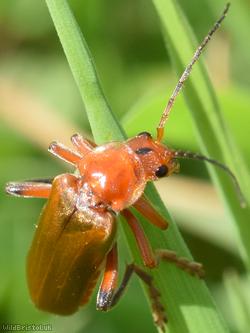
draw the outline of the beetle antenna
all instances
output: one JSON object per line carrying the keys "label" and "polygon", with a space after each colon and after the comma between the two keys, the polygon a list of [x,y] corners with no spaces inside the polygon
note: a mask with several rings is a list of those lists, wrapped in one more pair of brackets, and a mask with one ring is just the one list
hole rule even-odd
{"label": "beetle antenna", "polygon": [[174,152],[174,157],[179,158],[190,159],[203,161],[211,163],[224,170],[231,178],[235,187],[240,203],[241,207],[244,208],[247,206],[246,201],[236,177],[232,171],[225,165],[221,163],[216,160],[209,158],[200,154],[184,151],[179,150]]}
{"label": "beetle antenna", "polygon": [[172,94],[162,115],[159,124],[157,128],[157,141],[161,141],[163,137],[164,133],[164,127],[167,120],[168,120],[169,114],[172,108],[176,98],[180,92],[182,88],[184,83],[189,76],[192,70],[193,65],[196,63],[200,56],[203,50],[208,43],[212,36],[220,26],[222,22],[226,16],[230,6],[230,3],[227,3],[225,8],[221,16],[216,22],[213,27],[209,32],[197,49],[195,52],[191,61],[185,69],[176,86]]}

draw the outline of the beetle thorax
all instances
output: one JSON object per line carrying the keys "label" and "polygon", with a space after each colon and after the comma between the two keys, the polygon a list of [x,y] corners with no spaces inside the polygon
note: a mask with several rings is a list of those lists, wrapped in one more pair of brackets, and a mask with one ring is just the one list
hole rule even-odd
{"label": "beetle thorax", "polygon": [[144,190],[146,182],[145,177],[144,170],[141,162],[132,149],[125,144],[113,142],[96,148],[82,159],[78,165],[79,171],[82,177],[81,187],[83,192],[88,191],[87,197],[91,200],[91,204],[100,205],[110,206],[114,211],[118,212],[131,205],[140,197]]}

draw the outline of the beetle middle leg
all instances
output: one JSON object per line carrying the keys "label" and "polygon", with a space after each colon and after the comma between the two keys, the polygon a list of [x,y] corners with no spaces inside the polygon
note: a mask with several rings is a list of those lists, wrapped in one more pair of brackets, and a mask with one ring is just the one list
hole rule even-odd
{"label": "beetle middle leg", "polygon": [[204,270],[202,264],[192,261],[187,258],[179,256],[173,251],[165,249],[158,249],[154,253],[149,242],[140,224],[136,218],[132,213],[132,212],[126,209],[121,213],[124,216],[134,235],[140,252],[145,265],[150,268],[153,268],[159,265],[160,260],[164,260],[175,264],[179,268],[183,270],[192,275],[196,275],[201,278],[204,276]]}
{"label": "beetle middle leg", "polygon": [[164,326],[167,320],[165,313],[164,308],[160,301],[160,294],[158,290],[153,283],[153,277],[142,269],[137,265],[133,263],[126,266],[126,269],[123,278],[119,287],[117,289],[118,277],[118,264],[117,245],[116,243],[107,256],[105,270],[101,286],[100,287],[97,298],[97,310],[107,311],[114,307],[123,295],[125,291],[130,279],[134,273],[145,283],[148,289],[149,294],[152,308],[153,315],[155,323],[158,326],[164,331]]}

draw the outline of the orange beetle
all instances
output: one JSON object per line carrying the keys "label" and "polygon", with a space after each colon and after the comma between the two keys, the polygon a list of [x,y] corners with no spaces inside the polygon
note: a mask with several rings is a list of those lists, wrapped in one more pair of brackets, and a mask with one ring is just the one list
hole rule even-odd
{"label": "orange beetle", "polygon": [[161,143],[165,123],[174,102],[183,84],[208,41],[226,15],[229,6],[227,6],[222,15],[196,52],[191,62],[185,70],[176,87],[162,116],[157,130],[158,134],[155,141],[148,132],[143,132],[125,142],[113,142],[98,146],[76,134],[71,139],[74,146],[74,151],[56,142],[50,144],[49,151],[53,154],[76,167],[80,175],[66,174],[59,175],[52,180],[37,180],[7,184],[6,189],[7,193],[18,196],[48,198],[48,201],[44,208],[28,255],[27,266],[28,285],[32,300],[39,309],[62,315],[72,314],[81,306],[87,303],[100,274],[104,270],[103,278],[97,297],[97,310],[107,310],[113,307],[121,296],[133,272],[137,274],[148,286],[156,325],[164,329],[166,316],[159,298],[160,294],[153,284],[151,276],[134,264],[128,265],[123,279],[119,288],[117,288],[118,272],[118,260],[116,240],[116,216],[119,212],[127,221],[136,239],[145,266],[151,268],[156,267],[160,259],[168,260],[190,273],[202,277],[203,273],[202,265],[177,256],[173,251],[165,250],[153,251],[138,221],[129,209],[132,205],[153,224],[162,229],[167,229],[168,223],[151,205],[143,194],[147,182],[169,175],[179,170],[178,158],[190,158],[207,161],[221,167],[230,174],[239,190],[235,177],[227,167],[202,155],[172,150]]}

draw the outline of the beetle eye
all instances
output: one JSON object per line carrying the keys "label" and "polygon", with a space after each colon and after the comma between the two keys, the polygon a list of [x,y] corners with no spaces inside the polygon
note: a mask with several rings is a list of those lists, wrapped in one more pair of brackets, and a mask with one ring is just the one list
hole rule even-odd
{"label": "beetle eye", "polygon": [[152,149],[148,147],[144,147],[140,148],[135,151],[137,153],[135,154],[141,155],[145,155],[152,151]]}
{"label": "beetle eye", "polygon": [[161,165],[155,172],[156,177],[160,178],[166,176],[168,172],[168,167],[165,165]]}
{"label": "beetle eye", "polygon": [[140,133],[136,136],[144,136],[150,138],[152,138],[151,134],[145,131]]}

